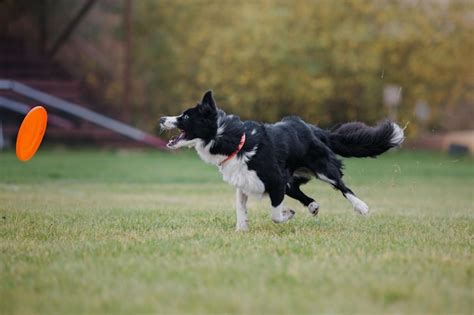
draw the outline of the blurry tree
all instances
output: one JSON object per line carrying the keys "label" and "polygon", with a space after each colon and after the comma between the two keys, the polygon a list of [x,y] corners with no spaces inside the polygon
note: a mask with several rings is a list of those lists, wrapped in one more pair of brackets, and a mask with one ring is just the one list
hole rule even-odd
{"label": "blurry tree", "polygon": [[[348,0],[298,0],[290,1],[268,0],[219,1],[215,0],[142,0],[134,2],[133,34],[134,119],[136,123],[152,125],[158,115],[176,113],[198,101],[204,90],[213,89],[220,107],[244,117],[272,122],[288,114],[302,115],[307,121],[327,126],[341,121],[358,119],[368,122],[374,122],[388,116],[382,104],[382,95],[385,84],[401,85],[402,101],[399,111],[399,121],[410,122],[410,132],[416,132],[418,124],[413,118],[414,105],[421,99],[430,105],[432,115],[428,126],[432,128],[452,127],[456,123],[444,124],[445,112],[455,113],[458,108],[474,108],[474,65],[472,55],[474,48],[474,0],[384,0],[370,1]],[[89,84],[111,104],[121,104],[121,1],[103,0],[77,32],[70,50],[65,49],[60,57],[72,62]],[[474,119],[465,119],[464,127],[474,128]]]}
{"label": "blurry tree", "polygon": [[153,103],[156,115],[160,112],[173,113],[190,105],[206,89],[213,88],[221,106],[246,118],[254,117],[272,122],[284,115],[299,114],[309,121],[326,125],[345,120],[359,119],[372,122],[387,116],[382,104],[382,92],[384,84],[397,84],[402,87],[403,101],[400,110],[400,119],[406,121],[411,119],[416,101],[421,98],[430,104],[435,115],[430,123],[435,126],[440,125],[445,109],[454,106],[473,106],[474,69],[471,55],[474,50],[473,22],[474,21],[473,1],[288,1],[141,1],[136,3],[136,58],[135,69],[141,84],[145,86],[143,101]]}

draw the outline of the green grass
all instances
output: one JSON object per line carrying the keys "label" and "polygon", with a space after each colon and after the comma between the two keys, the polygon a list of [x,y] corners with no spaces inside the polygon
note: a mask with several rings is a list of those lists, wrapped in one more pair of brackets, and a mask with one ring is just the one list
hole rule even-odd
{"label": "green grass", "polygon": [[244,234],[234,232],[234,190],[222,181],[217,169],[203,163],[191,151],[172,154],[151,152],[63,151],[42,150],[27,164],[17,161],[12,153],[0,153],[0,314],[19,313],[284,313],[473,313],[474,164],[472,159],[461,159],[425,153],[399,152],[386,155],[378,159],[346,160],[346,183],[372,208],[369,217],[357,216],[343,197],[324,183],[314,181],[304,188],[322,204],[319,217],[313,218],[296,201],[287,201],[297,212],[295,219],[283,225],[273,224],[269,217],[269,201],[250,201],[250,231]]}

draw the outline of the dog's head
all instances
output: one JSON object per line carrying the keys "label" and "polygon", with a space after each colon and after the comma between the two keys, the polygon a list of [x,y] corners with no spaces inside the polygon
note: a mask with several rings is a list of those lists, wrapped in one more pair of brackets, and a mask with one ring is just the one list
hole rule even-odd
{"label": "dog's head", "polygon": [[215,137],[217,130],[217,108],[212,95],[212,91],[208,91],[204,95],[201,102],[194,107],[188,109],[178,116],[165,116],[160,118],[160,127],[162,130],[179,129],[180,133],[179,135],[170,139],[167,146],[172,149],[176,149],[185,146],[193,146],[201,140],[207,143]]}

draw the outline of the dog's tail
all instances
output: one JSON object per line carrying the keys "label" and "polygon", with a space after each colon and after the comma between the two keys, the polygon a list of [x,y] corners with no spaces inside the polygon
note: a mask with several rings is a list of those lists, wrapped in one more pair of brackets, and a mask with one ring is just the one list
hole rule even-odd
{"label": "dog's tail", "polygon": [[389,121],[385,121],[373,127],[371,127],[359,122],[352,122],[338,125],[332,128],[328,134],[330,148],[337,154],[344,157],[374,157],[381,154],[394,147],[400,146],[404,139],[404,132],[402,128],[395,123]]}

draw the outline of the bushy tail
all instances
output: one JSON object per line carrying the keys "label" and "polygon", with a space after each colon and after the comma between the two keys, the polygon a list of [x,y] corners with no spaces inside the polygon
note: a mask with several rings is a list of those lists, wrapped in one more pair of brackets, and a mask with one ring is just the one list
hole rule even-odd
{"label": "bushy tail", "polygon": [[373,127],[371,127],[359,122],[354,122],[337,125],[329,131],[329,146],[335,153],[344,157],[374,157],[383,153],[391,148],[399,146],[404,141],[404,132],[402,128],[393,122],[385,121]]}

